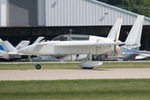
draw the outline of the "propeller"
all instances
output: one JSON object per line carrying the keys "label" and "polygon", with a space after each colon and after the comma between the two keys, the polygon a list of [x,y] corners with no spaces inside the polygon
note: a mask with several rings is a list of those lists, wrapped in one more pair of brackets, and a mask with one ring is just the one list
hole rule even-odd
{"label": "propeller", "polygon": [[[117,52],[117,45],[114,45],[114,56],[116,56]],[[117,33],[116,31],[115,36],[114,42],[118,41],[117,40]]]}

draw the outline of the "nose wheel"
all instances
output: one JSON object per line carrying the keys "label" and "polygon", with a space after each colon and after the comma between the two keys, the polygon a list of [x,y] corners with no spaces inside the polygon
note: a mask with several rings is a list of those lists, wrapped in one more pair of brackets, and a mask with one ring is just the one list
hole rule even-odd
{"label": "nose wheel", "polygon": [[39,70],[41,69],[41,65],[40,64],[36,64],[35,67],[38,71]]}
{"label": "nose wheel", "polygon": [[[34,65],[36,69],[39,70],[41,69],[41,65],[39,64],[33,64],[33,67]],[[34,63],[33,62],[29,55],[28,56],[28,57],[30,61],[30,62]]]}

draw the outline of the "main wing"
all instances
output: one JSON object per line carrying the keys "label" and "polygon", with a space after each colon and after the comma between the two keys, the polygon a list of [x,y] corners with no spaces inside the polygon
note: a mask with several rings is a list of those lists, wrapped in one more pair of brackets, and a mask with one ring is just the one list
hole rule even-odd
{"label": "main wing", "polygon": [[90,53],[95,54],[103,54],[101,53],[106,52],[110,50],[110,47],[111,49],[113,45],[118,45],[123,44],[123,43],[119,41],[113,42],[114,41],[108,42],[110,41],[105,42],[101,42],[99,41],[95,42],[89,41],[51,41],[49,42],[41,43],[30,46],[21,50],[18,51],[21,53],[33,55],[61,55],[78,54],[86,54]]}
{"label": "main wing", "polygon": [[122,45],[123,43],[119,41],[113,42],[102,42],[96,41],[98,42],[84,41],[80,42],[82,41],[70,41],[69,43],[69,41],[65,43],[63,42],[59,42],[61,43],[54,45],[57,47],[76,47],[80,46],[78,47],[83,46],[84,47],[89,46],[93,47],[106,46],[113,45],[111,46],[116,45]]}

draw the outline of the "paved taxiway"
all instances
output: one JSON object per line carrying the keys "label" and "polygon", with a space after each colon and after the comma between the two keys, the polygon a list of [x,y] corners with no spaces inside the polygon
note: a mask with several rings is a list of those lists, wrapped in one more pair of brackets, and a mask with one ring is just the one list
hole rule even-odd
{"label": "paved taxiway", "polygon": [[146,78],[150,78],[150,68],[115,68],[111,69],[99,69],[91,70],[73,69],[60,69],[42,70],[0,70],[0,80],[57,80],[74,79],[131,79]]}

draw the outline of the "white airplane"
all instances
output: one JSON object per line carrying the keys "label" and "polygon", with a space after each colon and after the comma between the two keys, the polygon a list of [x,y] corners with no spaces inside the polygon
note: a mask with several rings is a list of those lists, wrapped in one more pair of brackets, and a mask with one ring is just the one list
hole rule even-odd
{"label": "white airplane", "polygon": [[122,59],[126,60],[130,60],[135,59],[135,58],[138,53],[140,46],[141,48],[141,43],[140,43],[141,41],[142,31],[144,20],[144,16],[139,15],[136,20],[133,26],[132,25],[131,31],[130,31],[128,36],[125,42],[126,45],[120,47],[120,49],[123,53],[124,58]]}
{"label": "white airplane", "polygon": [[150,51],[138,51],[138,54],[135,58],[135,60],[150,60]]}
{"label": "white airplane", "polygon": [[18,50],[29,45],[30,43],[30,41],[26,40],[22,40],[15,48]]}
{"label": "white airplane", "polygon": [[0,59],[3,59],[8,60],[9,58],[8,53],[4,51],[3,50],[2,46],[0,49]]}
{"label": "white airplane", "polygon": [[0,39],[0,48],[1,46],[0,52],[1,52],[0,54],[0,58],[3,59],[8,60],[13,59],[17,59],[21,58],[21,54],[18,53],[16,48],[13,47],[8,41],[4,41]]}
{"label": "white airplane", "polygon": [[[87,59],[87,54],[81,54],[79,55],[68,55],[54,56],[41,56],[33,57],[32,60],[36,62],[38,61],[39,62],[47,61],[60,62],[76,61],[79,61]],[[56,37],[55,37],[51,40],[45,40],[43,39],[38,42],[35,43],[34,41],[34,44],[39,43],[46,41],[59,41],[57,40],[62,41],[62,40],[65,41],[66,39],[66,42],[69,38],[70,36],[71,41],[81,40],[85,39],[84,40],[86,39],[87,41],[88,37],[87,35],[72,34],[70,35],[71,34],[66,34],[64,35],[60,35]]]}
{"label": "white airplane", "polygon": [[136,20],[129,33],[127,38],[125,42],[125,45],[123,46],[117,47],[117,51],[118,55],[116,56],[115,57],[111,51],[108,55],[107,53],[108,56],[104,56],[103,59],[104,60],[115,60],[119,59],[126,60],[131,60],[135,59],[135,58],[139,53],[139,49],[141,45],[140,41],[141,43],[142,28],[143,28],[144,16],[139,15]]}
{"label": "white airplane", "polygon": [[[39,43],[31,45],[19,50],[18,52],[21,53],[28,55],[46,56],[56,56],[67,55],[88,54],[88,60],[90,61],[81,61],[79,64],[80,67],[82,68],[86,68],[91,69],[95,66],[101,65],[103,63],[99,61],[92,61],[92,57],[93,53],[95,55],[103,54],[107,52],[112,50],[114,48],[115,51],[116,49],[116,45],[120,45],[123,44],[122,42],[118,40],[120,34],[120,30],[122,22],[122,19],[118,19],[117,21],[112,28],[107,38],[103,37],[93,36],[87,36],[89,37],[85,40],[67,41],[69,40],[61,41],[51,41]],[[38,64],[35,65],[36,69],[40,69],[42,67]],[[30,61],[32,62],[32,61],[29,56]]]}

